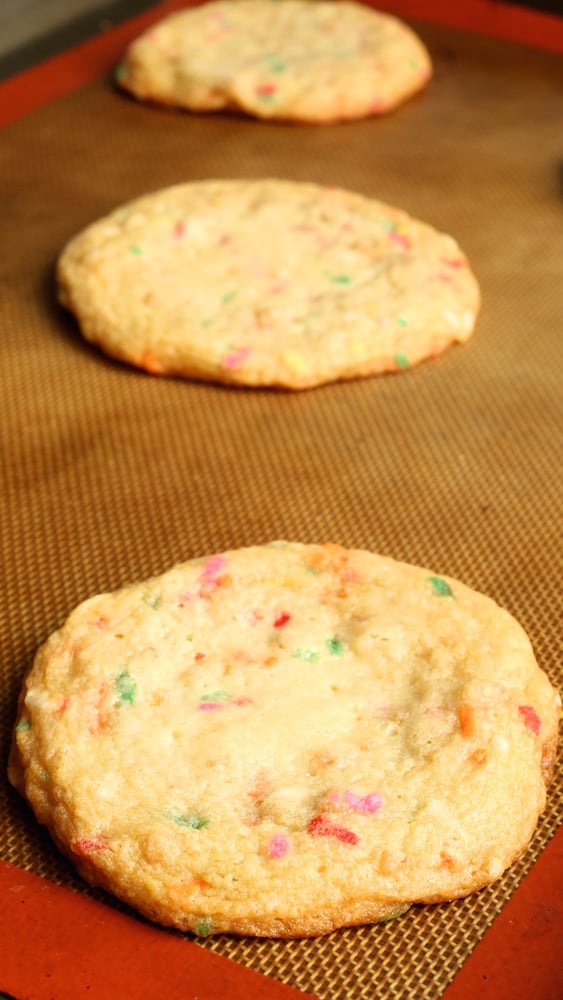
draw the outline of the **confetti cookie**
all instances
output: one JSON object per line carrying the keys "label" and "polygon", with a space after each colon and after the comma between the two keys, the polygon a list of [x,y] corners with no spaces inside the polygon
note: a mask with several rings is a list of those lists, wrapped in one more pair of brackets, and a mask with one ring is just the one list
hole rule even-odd
{"label": "confetti cookie", "polygon": [[88,881],[109,890],[155,921],[204,935],[220,932],[277,936],[306,936],[398,915],[414,902],[436,902],[462,896],[498,878],[529,842],[544,804],[555,757],[560,699],[535,661],[529,641],[516,621],[489,599],[452,580],[366,552],[338,547],[277,542],[187,562],[156,578],[83,602],[39,651],[22,691],[9,772],[57,843]]}
{"label": "confetti cookie", "polygon": [[456,241],[399,210],[347,190],[281,180],[215,180],[183,184],[137,199],[90,226],[67,245],[58,262],[59,298],[77,317],[84,336],[113,356],[155,373],[179,375],[234,384],[279,386],[298,390],[333,380],[402,370],[441,351],[454,341],[466,341],[473,329],[480,302],[478,286]]}
{"label": "confetti cookie", "polygon": [[359,118],[389,111],[425,86],[431,75],[431,61],[428,52],[416,35],[401,21],[354,2],[311,2],[307,0],[221,0],[167,17],[132,43],[116,72],[117,82],[137,98],[200,111],[235,108],[255,117],[317,123]]}

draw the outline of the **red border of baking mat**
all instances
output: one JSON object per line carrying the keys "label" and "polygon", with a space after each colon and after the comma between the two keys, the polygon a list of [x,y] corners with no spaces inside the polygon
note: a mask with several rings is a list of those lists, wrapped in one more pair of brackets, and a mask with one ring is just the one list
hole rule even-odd
{"label": "red border of baking mat", "polygon": [[[171,12],[189,6],[195,6],[201,0],[165,0],[149,10],[108,31],[0,83],[0,127],[15,119],[110,70],[118,61],[129,41],[156,21]],[[480,33],[563,53],[563,18],[493,0],[381,0],[362,0],[372,6],[404,16]]]}
{"label": "red border of baking mat", "polygon": [[3,942],[0,966],[0,990],[9,992],[20,1000],[73,1000],[86,994],[92,1000],[123,997],[133,1000],[149,997],[164,997],[168,1000],[294,1000],[306,1000],[310,995],[209,951],[182,937],[162,930],[97,901],[57,885],[0,860],[0,938]]}
{"label": "red border of baking mat", "polygon": [[[12,946],[3,950],[0,989],[14,993],[19,1000],[72,999],[86,990],[91,997],[126,995],[132,999],[166,992],[167,999],[206,1000],[306,997],[304,993],[214,953],[176,935],[168,933],[0,860],[0,936]],[[563,867],[563,831],[561,827],[445,992],[443,1000],[472,1000],[476,995],[503,1000],[555,1000],[563,995],[563,905],[560,892]],[[186,5],[186,0],[168,0],[109,31],[28,70],[0,84],[0,125],[15,119],[112,69],[129,41],[161,16]],[[400,14],[563,52],[563,19],[488,0],[398,0],[386,3],[382,0],[374,6]]]}

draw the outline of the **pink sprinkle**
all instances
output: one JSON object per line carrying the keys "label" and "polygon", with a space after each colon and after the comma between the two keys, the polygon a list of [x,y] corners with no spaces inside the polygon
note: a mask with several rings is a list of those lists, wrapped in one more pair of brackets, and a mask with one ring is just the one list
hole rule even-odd
{"label": "pink sprinkle", "polygon": [[366,813],[374,813],[381,807],[382,799],[378,793],[371,793],[365,796],[358,796],[350,791],[345,791],[344,796],[347,804],[359,812]]}
{"label": "pink sprinkle", "polygon": [[282,834],[274,834],[270,840],[268,847],[268,855],[272,858],[280,858],[284,856],[289,849],[290,845],[288,838]]}
{"label": "pink sprinkle", "polygon": [[229,699],[213,701],[203,701],[198,704],[198,710],[205,711],[210,711],[221,710],[233,706],[239,707],[248,705],[253,703],[251,698],[244,696],[239,696],[233,699]]}
{"label": "pink sprinkle", "polygon": [[381,97],[378,96],[373,99],[371,103],[371,111],[374,115],[380,113],[383,109],[384,103]]}
{"label": "pink sprinkle", "polygon": [[344,804],[354,811],[361,813],[374,813],[382,806],[382,796],[378,793],[371,793],[365,796],[359,796],[349,790],[347,790],[342,793],[333,793],[329,796],[331,801],[336,805],[340,805]]}
{"label": "pink sprinkle", "polygon": [[181,239],[185,234],[187,230],[187,223],[184,221],[180,221],[174,228],[174,237],[177,239]]}
{"label": "pink sprinkle", "polygon": [[223,360],[223,367],[229,369],[234,369],[240,366],[246,359],[251,352],[249,347],[243,346],[225,356]]}
{"label": "pink sprinkle", "polygon": [[70,697],[66,696],[61,703],[55,711],[58,713],[64,713],[67,709],[70,703]]}
{"label": "pink sprinkle", "polygon": [[535,709],[532,706],[522,705],[518,708],[520,714],[522,717],[527,728],[535,735],[539,733],[541,726],[541,721]]}
{"label": "pink sprinkle", "polygon": [[459,258],[451,259],[446,258],[442,258],[442,261],[445,265],[455,269],[465,267],[465,261]]}
{"label": "pink sprinkle", "polygon": [[343,569],[341,575],[342,579],[347,582],[356,582],[361,579],[360,575],[355,570],[350,567]]}
{"label": "pink sprinkle", "polygon": [[290,621],[291,616],[288,612],[283,612],[275,619],[274,623],[274,627],[278,628],[282,627]]}
{"label": "pink sprinkle", "polygon": [[202,571],[202,576],[205,578],[213,578],[220,574],[227,564],[227,557],[222,554],[217,554],[210,557],[204,565]]}
{"label": "pink sprinkle", "polygon": [[179,595],[178,602],[178,607],[183,607],[187,603],[194,599],[195,595],[193,592],[186,591]]}
{"label": "pink sprinkle", "polygon": [[288,285],[288,281],[281,280],[271,285],[268,290],[270,294],[278,294],[285,290]]}
{"label": "pink sprinkle", "polygon": [[410,238],[402,234],[393,231],[389,233],[389,238],[396,244],[401,246],[405,249],[410,248],[412,244]]}
{"label": "pink sprinkle", "polygon": [[106,629],[109,624],[109,619],[105,616],[100,616],[93,622],[94,626],[101,630]]}

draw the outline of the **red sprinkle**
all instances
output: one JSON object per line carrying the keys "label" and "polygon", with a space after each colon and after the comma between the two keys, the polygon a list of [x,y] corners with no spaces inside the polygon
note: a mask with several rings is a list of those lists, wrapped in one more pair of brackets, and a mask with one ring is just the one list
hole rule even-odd
{"label": "red sprinkle", "polygon": [[333,837],[344,843],[355,845],[359,842],[359,838],[353,831],[335,824],[328,818],[322,815],[316,815],[310,822],[307,828],[307,832],[312,835]]}
{"label": "red sprinkle", "polygon": [[201,652],[197,652],[195,655],[195,662],[199,662],[205,658],[205,653]]}
{"label": "red sprinkle", "polygon": [[274,624],[274,628],[279,628],[283,626],[289,622],[292,616],[289,613],[283,612],[275,619]]}
{"label": "red sprinkle", "polygon": [[87,855],[92,853],[96,853],[105,849],[108,845],[100,838],[83,838],[76,841],[72,844],[73,853],[80,855]]}
{"label": "red sprinkle", "polygon": [[256,87],[256,91],[257,95],[264,97],[270,96],[274,94],[277,90],[276,84],[263,84]]}
{"label": "red sprinkle", "polygon": [[465,266],[465,261],[459,258],[451,259],[446,258],[442,258],[442,262],[448,266],[455,269],[460,268]]}
{"label": "red sprinkle", "polygon": [[532,706],[522,705],[518,708],[520,714],[522,717],[527,728],[535,735],[539,733],[541,726],[541,721],[535,709]]}

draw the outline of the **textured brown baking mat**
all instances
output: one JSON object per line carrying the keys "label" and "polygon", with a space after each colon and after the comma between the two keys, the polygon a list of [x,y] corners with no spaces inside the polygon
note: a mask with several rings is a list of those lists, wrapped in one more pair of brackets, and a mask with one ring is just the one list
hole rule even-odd
{"label": "textured brown baking mat", "polygon": [[[5,128],[1,142],[0,395],[2,611],[0,617],[1,731],[4,761],[20,683],[36,648],[80,599],[196,555],[280,537],[369,548],[458,577],[490,595],[519,618],[533,642],[539,662],[557,686],[563,688],[558,629],[561,618],[561,345],[563,230],[561,223],[561,58],[493,40],[420,24],[437,69],[428,91],[388,117],[339,126],[307,127],[265,124],[233,116],[193,116],[139,106],[99,79]],[[455,236],[468,254],[482,286],[484,305],[476,333],[469,343],[406,373],[291,394],[265,390],[237,390],[150,376],[117,364],[82,342],[73,321],[53,302],[53,264],[63,243],[81,227],[132,196],[187,178],[276,176],[342,185],[396,204]],[[532,847],[495,886],[454,904],[413,909],[397,922],[342,931],[317,940],[291,942],[215,937],[202,945],[323,999],[438,998],[562,821],[563,773],[560,763]],[[0,857],[52,880],[117,905],[83,886],[2,776],[0,780]]]}

